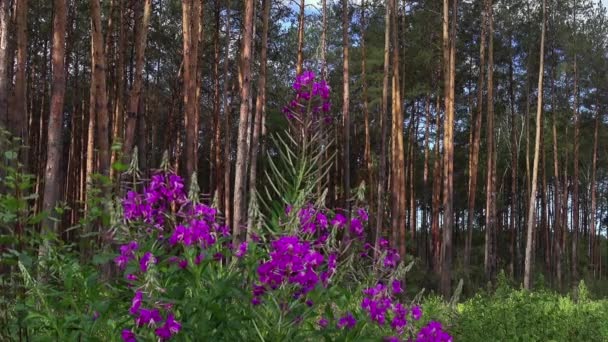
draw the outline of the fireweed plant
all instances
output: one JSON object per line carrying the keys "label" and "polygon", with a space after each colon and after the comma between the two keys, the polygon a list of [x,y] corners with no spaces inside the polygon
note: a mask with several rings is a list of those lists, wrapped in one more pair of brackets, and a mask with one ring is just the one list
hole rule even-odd
{"label": "fireweed plant", "polygon": [[[313,187],[303,179],[292,190],[306,193],[288,199],[281,196],[272,203],[283,208],[273,221],[274,229],[251,233],[248,241],[236,246],[231,245],[230,229],[222,223],[217,210],[186,195],[183,179],[167,170],[156,172],[141,191],[128,191],[122,202],[125,226],[114,262],[122,272],[124,288],[130,300],[124,307],[126,317],[120,335],[123,341],[158,340],[249,340],[272,341],[321,339],[347,341],[374,340],[407,341],[452,341],[439,322],[431,321],[424,325],[422,309],[416,305],[406,305],[402,300],[404,267],[396,250],[385,240],[381,240],[378,260],[373,259],[372,244],[366,240],[367,211],[363,208],[356,209],[349,221],[344,212],[328,210],[311,196]],[[307,71],[297,77],[293,87],[297,95],[283,111],[306,146],[312,146],[314,135],[309,129],[329,123],[329,88],[324,81],[316,82],[313,72]]]}

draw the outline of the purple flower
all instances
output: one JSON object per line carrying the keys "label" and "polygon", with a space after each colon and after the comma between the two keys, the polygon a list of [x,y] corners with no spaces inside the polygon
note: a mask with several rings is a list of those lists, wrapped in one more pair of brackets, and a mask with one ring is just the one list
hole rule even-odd
{"label": "purple flower", "polygon": [[368,215],[367,211],[363,208],[359,208],[357,211],[359,218],[363,221],[368,221]]}
{"label": "purple flower", "polygon": [[235,254],[238,257],[236,258],[241,258],[246,254],[248,246],[247,242],[242,242],[239,246]]}
{"label": "purple flower", "polygon": [[305,302],[308,307],[312,307],[314,304],[315,303],[311,300],[306,300],[306,302]]}
{"label": "purple flower", "polygon": [[332,223],[332,225],[337,227],[338,228],[342,228],[346,225],[347,221],[347,218],[343,215],[339,213],[337,213],[331,223]]}
{"label": "purple flower", "polygon": [[261,301],[260,297],[253,297],[252,300],[252,305],[256,306],[262,303],[261,302]]}
{"label": "purple flower", "polygon": [[392,291],[393,295],[395,295],[400,294],[403,290],[401,286],[401,282],[397,280],[393,280],[392,285]]}
{"label": "purple flower", "polygon": [[126,281],[137,281],[138,279],[138,277],[134,274],[128,274],[124,277],[128,280]]}
{"label": "purple flower", "polygon": [[140,260],[140,269],[143,273],[147,272],[149,266],[156,263],[156,259],[152,253],[150,252],[146,252],[142,258]]}
{"label": "purple flower", "polygon": [[121,335],[123,341],[126,342],[135,342],[137,341],[135,335],[131,330],[125,329],[126,330],[122,330]]}
{"label": "purple flower", "polygon": [[356,320],[352,314],[351,313],[347,313],[347,314],[339,319],[337,325],[338,329],[343,329],[341,328],[347,327],[348,329],[352,329],[356,324]]}
{"label": "purple flower", "polygon": [[384,267],[389,268],[395,268],[400,259],[400,257],[396,250],[397,249],[388,249],[386,253],[386,255],[383,260],[383,263]]}
{"label": "purple flower", "polygon": [[135,315],[139,313],[139,308],[140,310],[143,295],[141,291],[137,290],[139,291],[136,291],[135,296],[133,297],[131,306],[129,310],[130,314]]}
{"label": "purple flower", "polygon": [[155,334],[163,340],[167,340],[171,338],[171,336],[177,334],[181,329],[181,324],[175,320],[173,314],[169,314],[164,324],[160,327],[155,330]]}
{"label": "purple flower", "polygon": [[399,342],[401,341],[398,337],[394,336],[389,336],[391,337],[386,337],[385,336],[384,341],[389,342]]}
{"label": "purple flower", "polygon": [[416,342],[452,342],[453,340],[451,336],[446,332],[444,331],[442,326],[440,322],[432,321],[425,326],[421,329],[416,338]]}
{"label": "purple flower", "polygon": [[154,325],[162,321],[162,317],[157,309],[140,309],[139,314],[135,321],[138,326],[150,325]]}
{"label": "purple flower", "polygon": [[92,317],[93,321],[97,320],[100,316],[99,312],[98,311],[94,311]]}
{"label": "purple flower", "polygon": [[327,327],[328,323],[329,323],[327,319],[323,317],[321,317],[318,322],[319,326],[321,326],[323,328]]}
{"label": "purple flower", "polygon": [[415,306],[411,308],[411,312],[413,319],[417,321],[421,318],[422,314],[421,308],[419,306]]}

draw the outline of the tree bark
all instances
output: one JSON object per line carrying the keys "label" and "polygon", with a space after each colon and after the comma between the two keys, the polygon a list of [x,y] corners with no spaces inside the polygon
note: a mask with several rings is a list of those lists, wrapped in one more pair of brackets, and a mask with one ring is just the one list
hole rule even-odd
{"label": "tree bark", "polygon": [[487,34],[487,19],[488,1],[484,1],[484,5],[482,11],[482,20],[480,40],[480,48],[479,71],[477,90],[477,113],[474,119],[474,125],[472,128],[472,144],[470,153],[468,195],[467,234],[465,243],[464,260],[464,267],[466,272],[469,272],[470,259],[472,244],[473,228],[473,224],[475,213],[475,204],[477,189],[478,166],[481,135],[481,128],[483,108],[483,92],[485,79],[484,75],[485,65],[486,36]]}
{"label": "tree bark", "polygon": [[389,0],[387,0],[385,12],[385,42],[384,53],[383,76],[382,101],[381,110],[379,114],[379,121],[381,132],[380,168],[378,173],[377,196],[375,232],[375,258],[378,258],[380,250],[379,243],[382,236],[383,217],[385,212],[384,201],[384,186],[386,182],[387,147],[386,137],[387,139],[387,124],[385,119],[388,115],[388,97],[389,77],[390,55],[390,32],[391,20]]}
{"label": "tree bark", "polygon": [[49,213],[42,226],[46,232],[57,232],[56,223],[59,218],[55,212],[55,208],[61,198],[61,191],[60,184],[62,184],[60,163],[63,150],[63,121],[65,90],[66,82],[65,57],[66,23],[67,21],[66,0],[54,0],[53,5],[53,33],[52,56],[52,87],[50,116],[48,124],[48,133],[46,167],[44,177],[44,189],[43,210]]}
{"label": "tree bark", "polygon": [[147,43],[147,35],[151,12],[151,0],[145,0],[142,17],[136,21],[139,25],[136,30],[135,37],[135,72],[133,80],[133,84],[129,96],[129,102],[127,114],[125,141],[123,148],[123,154],[128,162],[131,158],[132,151],[135,141],[135,135],[139,113],[139,107],[143,83],[143,71],[145,56],[145,51]]}
{"label": "tree bark", "polygon": [[9,85],[12,84],[8,74],[9,40],[9,24],[10,20],[9,13],[9,0],[0,0],[0,127],[7,128],[8,120],[8,97]]}
{"label": "tree bark", "polygon": [[487,9],[489,33],[488,62],[487,109],[488,116],[487,123],[487,173],[486,196],[486,222],[485,243],[484,264],[486,279],[490,280],[494,277],[496,265],[495,244],[497,231],[496,226],[496,162],[495,158],[496,150],[494,139],[494,121],[493,76],[494,72],[493,51],[493,19],[492,0],[487,0]]}
{"label": "tree bark", "polygon": [[[267,49],[270,9],[270,4],[271,0],[263,0],[263,24],[260,57],[260,66],[257,90],[257,95],[255,113],[255,119],[252,139],[251,154],[251,160],[249,184],[250,194],[249,203],[250,207],[253,205],[254,197],[257,196],[256,186],[257,178],[257,162],[260,145],[260,136],[262,124],[262,118],[264,114],[266,98]],[[254,229],[254,218],[250,210],[248,217],[247,228]]]}
{"label": "tree bark", "polygon": [[27,35],[27,22],[28,0],[16,0],[15,16],[16,28],[17,54],[15,67],[14,108],[9,111],[8,116],[8,127],[10,132],[16,137],[20,138],[22,142],[27,142],[28,130],[27,96],[26,92],[27,84],[26,74],[28,38]]}
{"label": "tree bark", "polygon": [[399,243],[399,253],[403,259],[406,253],[406,204],[405,169],[403,131],[403,123],[404,119],[403,114],[400,84],[399,66],[398,29],[396,0],[391,0],[391,6],[392,37],[393,51],[393,59],[392,63],[393,67],[392,80],[392,132],[391,136],[392,144],[392,160],[391,164],[392,170],[391,176],[392,188],[392,192],[391,197],[393,206],[391,215],[393,232],[399,238],[394,240]]}
{"label": "tree bark", "polygon": [[454,99],[455,77],[455,51],[457,8],[457,0],[452,0],[452,18],[450,18],[449,0],[443,0],[443,48],[445,107],[446,108],[444,121],[443,190],[444,223],[443,230],[443,236],[441,248],[441,259],[442,257],[440,288],[444,298],[448,298],[451,293],[452,242],[452,236],[454,215],[453,208],[453,180],[454,158],[454,148],[453,144],[454,138]]}
{"label": "tree bark", "polygon": [[297,54],[296,75],[302,74],[303,69],[303,54],[304,34],[305,28],[304,30],[305,12],[305,0],[300,0],[299,9],[298,29],[297,34],[297,42],[298,46]]}
{"label": "tree bark", "polygon": [[540,137],[542,132],[543,92],[544,58],[544,53],[546,10],[546,0],[543,0],[543,11],[540,50],[540,55],[538,83],[538,95],[536,121],[536,133],[534,159],[532,167],[532,176],[530,198],[528,211],[526,248],[524,278],[524,289],[531,289],[531,274],[533,259],[532,251],[533,245],[533,233],[535,225],[535,209],[538,167],[539,161]]}
{"label": "tree bark", "polygon": [[184,69],[184,120],[186,133],[185,150],[185,173],[188,179],[192,182],[191,178],[197,169],[198,131],[197,108],[198,104],[197,97],[197,85],[198,39],[200,2],[197,0],[186,0],[182,2],[182,18]]}
{"label": "tree bark", "polygon": [[244,15],[243,32],[241,40],[241,65],[242,79],[240,91],[241,105],[240,103],[239,122],[237,149],[237,157],[235,169],[234,196],[233,229],[234,246],[243,241],[242,230],[242,221],[246,208],[246,191],[245,187],[247,166],[246,162],[248,150],[247,141],[247,133],[249,110],[249,100],[251,84],[251,46],[253,35],[253,22],[254,0],[245,0]]}
{"label": "tree bark", "polygon": [[101,9],[99,0],[90,0],[91,12],[91,41],[93,58],[92,69],[92,78],[94,81],[91,88],[92,93],[91,112],[96,118],[98,157],[98,172],[104,175],[108,175],[110,160],[110,147],[108,129],[109,121],[107,101],[106,78],[106,63],[104,49],[101,21]]}

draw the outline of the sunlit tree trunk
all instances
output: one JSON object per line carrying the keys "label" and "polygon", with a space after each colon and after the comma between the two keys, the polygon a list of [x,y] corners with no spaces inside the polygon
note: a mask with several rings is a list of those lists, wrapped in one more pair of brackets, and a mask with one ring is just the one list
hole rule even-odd
{"label": "sunlit tree trunk", "polygon": [[210,188],[213,194],[218,200],[220,208],[223,206],[223,193],[221,184],[222,170],[222,160],[221,133],[220,112],[221,108],[220,95],[220,76],[219,72],[220,60],[220,43],[219,39],[220,33],[221,19],[220,15],[221,9],[220,0],[215,0],[215,8],[214,12],[215,26],[213,40],[214,44],[213,87],[213,133],[210,160],[212,164],[210,170]]}
{"label": "sunlit tree trunk", "polygon": [[[231,165],[230,156],[232,152],[232,147],[231,143],[232,139],[231,128],[231,122],[230,118],[231,114],[231,109],[228,103],[229,88],[228,73],[229,54],[231,43],[231,18],[230,1],[226,1],[226,10],[227,14],[226,27],[227,27],[225,48],[225,59],[223,65],[223,79],[222,102],[224,121],[224,125],[225,135],[223,159],[224,181],[223,187],[224,197],[224,208],[225,222],[229,225],[232,221],[232,199],[231,184],[232,180],[231,175],[232,170]],[[234,94],[233,90],[230,94]]]}
{"label": "sunlit tree trunk", "polygon": [[385,212],[384,201],[384,187],[386,182],[387,146],[387,125],[386,118],[388,114],[389,69],[390,65],[390,25],[391,21],[389,0],[385,1],[385,42],[384,53],[383,76],[382,101],[382,106],[379,115],[379,121],[381,132],[380,168],[378,172],[377,197],[375,231],[375,258],[379,257],[379,242],[382,237],[383,216]]}
{"label": "sunlit tree trunk", "polygon": [[527,221],[527,234],[526,245],[524,279],[524,289],[531,289],[531,272],[533,260],[533,233],[535,225],[535,215],[536,195],[537,181],[540,147],[540,137],[542,133],[543,91],[544,59],[544,53],[546,10],[546,0],[543,0],[543,8],[542,27],[540,47],[540,61],[538,81],[538,96],[536,122],[536,133],[534,159],[532,167],[532,176],[530,197]]}
{"label": "sunlit tree trunk", "polygon": [[[123,137],[124,139],[124,95],[125,73],[125,57],[127,41],[126,32],[125,7],[125,0],[120,0],[119,11],[119,37],[118,48],[116,52],[116,68],[114,104],[113,110],[112,131],[112,135],[113,141],[120,141],[124,144]],[[112,152],[111,161],[112,165],[117,159],[117,151],[113,150]],[[115,177],[115,171],[113,167],[110,171],[113,179]]]}
{"label": "sunlit tree trunk", "polygon": [[440,223],[441,189],[443,180],[442,179],[443,158],[441,156],[440,150],[442,138],[442,122],[440,112],[440,104],[439,97],[438,95],[436,106],[436,138],[434,146],[434,156],[433,179],[432,202],[431,227],[432,235],[432,262],[435,273],[439,274],[441,267],[441,246],[440,248],[441,241],[439,227]]}
{"label": "sunlit tree trunk", "polygon": [[391,136],[392,146],[392,158],[391,165],[392,169],[391,178],[391,183],[392,192],[391,196],[392,204],[392,214],[391,212],[393,234],[399,244],[399,252],[403,258],[406,252],[406,206],[405,169],[403,133],[403,123],[404,119],[403,114],[400,84],[399,66],[398,31],[396,0],[391,0],[391,6],[392,37],[393,51],[393,59],[392,63],[393,67],[392,80],[392,132]]}
{"label": "sunlit tree trunk", "polygon": [[297,38],[297,55],[296,74],[298,75],[302,73],[303,69],[303,55],[304,35],[305,27],[304,29],[305,21],[305,0],[300,0],[299,9],[298,25]]}
{"label": "sunlit tree trunk", "polygon": [[[250,197],[249,201],[250,209],[253,204],[254,198],[257,194],[256,190],[257,174],[257,162],[260,145],[260,136],[262,125],[262,119],[265,110],[266,94],[266,82],[267,46],[270,10],[270,4],[271,0],[263,0],[263,21],[262,38],[260,56],[260,67],[257,88],[257,95],[255,111],[255,119],[252,139],[250,175],[249,181]],[[247,226],[250,230],[254,228],[253,216],[250,210]]]}
{"label": "sunlit tree trunk", "polygon": [[447,298],[451,293],[452,242],[452,235],[454,215],[453,208],[453,180],[454,158],[454,148],[453,144],[454,138],[454,99],[455,77],[455,50],[457,10],[457,0],[452,0],[452,17],[450,21],[450,0],[443,0],[443,49],[445,108],[444,128],[443,183],[443,199],[444,215],[443,236],[441,248],[441,275],[440,286],[442,295]]}
{"label": "sunlit tree trunk", "polygon": [[[343,56],[343,108],[342,106],[344,144],[343,155],[343,169],[344,175],[343,179],[344,183],[344,196],[348,217],[350,218],[350,211],[351,207],[350,196],[350,129],[350,111],[349,107],[350,101],[350,94],[349,57],[349,23],[348,0],[342,0],[342,34]],[[350,219],[347,224],[350,229]]]}
{"label": "sunlit tree trunk", "polygon": [[234,195],[233,228],[234,244],[243,240],[242,231],[243,219],[246,207],[246,188],[245,190],[247,164],[246,163],[248,150],[247,139],[247,132],[249,112],[249,101],[251,82],[251,45],[253,37],[253,24],[254,0],[245,0],[243,30],[241,41],[240,61],[242,78],[240,92],[240,96],[241,102],[239,116],[239,124],[237,146],[237,156],[235,170]]}

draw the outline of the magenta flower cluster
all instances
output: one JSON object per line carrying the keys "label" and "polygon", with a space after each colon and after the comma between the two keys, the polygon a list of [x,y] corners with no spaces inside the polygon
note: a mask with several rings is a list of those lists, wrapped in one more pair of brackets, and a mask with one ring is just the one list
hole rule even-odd
{"label": "magenta flower cluster", "polygon": [[331,254],[327,260],[318,250],[314,248],[310,242],[302,240],[297,236],[283,236],[271,242],[270,247],[269,260],[261,263],[257,269],[258,279],[259,283],[253,287],[253,304],[259,304],[263,295],[269,290],[275,290],[284,284],[290,284],[295,286],[294,297],[298,298],[306,294],[312,290],[321,282],[326,282],[331,276],[335,270],[336,256]]}
{"label": "magenta flower cluster", "polygon": [[[146,308],[142,307],[143,293],[137,290],[133,298],[129,312],[135,319],[135,323],[137,327],[144,327],[153,328],[156,335],[161,341],[169,340],[172,336],[178,333],[181,329],[181,323],[175,320],[173,313],[168,312],[164,320],[158,308]],[[132,330],[126,329],[122,331],[121,338],[126,342],[135,342],[136,338],[135,334]],[[170,304],[164,307],[171,308]]]}
{"label": "magenta flower cluster", "polygon": [[[172,173],[156,173],[141,194],[129,190],[123,201],[124,216],[128,221],[143,223],[147,234],[159,232],[158,238],[161,248],[171,249],[177,246],[200,249],[193,261],[198,265],[204,258],[204,251],[215,244],[222,237],[228,237],[230,233],[229,228],[217,222],[217,210],[202,203],[194,203],[187,199],[182,178]],[[128,313],[134,318],[135,326],[139,328],[151,328],[161,341],[167,340],[180,331],[181,323],[177,321],[174,314],[169,311],[171,305],[157,304],[153,307],[147,308],[142,306],[144,296],[141,290],[136,290]],[[119,247],[120,254],[113,260],[120,269],[125,269],[128,263],[132,261],[137,263],[142,274],[148,272],[151,266],[160,262],[151,251],[142,252],[137,241],[132,241]],[[170,264],[177,264],[179,268],[184,269],[188,267],[188,260],[184,257],[179,256],[179,251],[174,249],[173,255],[164,260]],[[131,330],[125,329],[121,335],[124,341],[136,341],[136,334]],[[131,273],[125,275],[129,287],[133,287],[135,282],[139,279],[138,275]],[[246,254],[247,244],[241,244],[235,254],[240,258]],[[174,211],[173,220],[167,220],[165,215]],[[165,313],[164,318],[161,312]]]}
{"label": "magenta flower cluster", "polygon": [[[283,108],[283,112],[288,119],[300,118],[304,118],[307,114],[312,113],[314,123],[320,120],[320,113],[328,113],[331,108],[331,104],[329,100],[330,96],[330,88],[325,80],[315,81],[315,76],[314,72],[307,70],[298,75],[293,85],[296,94],[293,100],[288,105]],[[331,119],[328,115],[324,120],[329,123]]]}
{"label": "magenta flower cluster", "polygon": [[417,336],[416,341],[419,342],[452,342],[453,338],[445,331],[444,331],[441,323],[436,321],[431,321],[421,329]]}

